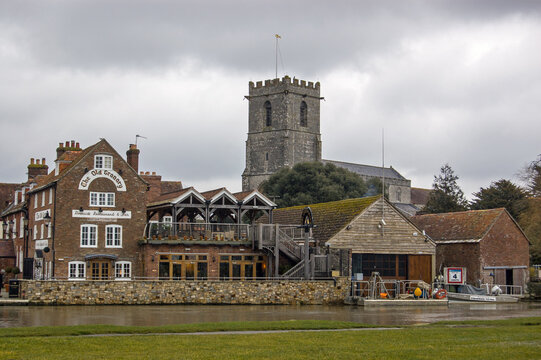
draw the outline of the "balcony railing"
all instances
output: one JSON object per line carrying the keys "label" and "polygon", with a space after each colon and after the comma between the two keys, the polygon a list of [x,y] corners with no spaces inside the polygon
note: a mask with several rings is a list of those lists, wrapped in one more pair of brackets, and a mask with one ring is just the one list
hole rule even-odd
{"label": "balcony railing", "polygon": [[196,241],[252,241],[251,230],[251,225],[245,224],[209,223],[182,223],[160,222],[149,222],[145,229],[144,237],[148,239]]}

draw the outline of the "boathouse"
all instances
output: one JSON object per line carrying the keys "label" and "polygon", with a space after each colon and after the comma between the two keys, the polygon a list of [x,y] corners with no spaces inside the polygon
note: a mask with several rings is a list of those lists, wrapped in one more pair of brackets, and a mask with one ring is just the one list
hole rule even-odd
{"label": "boathouse", "polygon": [[313,222],[316,227],[312,230],[313,244],[316,254],[330,253],[330,267],[336,275],[368,279],[372,272],[378,272],[385,279],[410,280],[422,280],[429,283],[434,279],[436,245],[389,202],[380,196],[367,197],[278,209],[273,211],[273,222],[277,224],[290,224],[298,221],[304,208],[309,206],[313,215]]}
{"label": "boathouse", "polygon": [[444,267],[466,267],[466,279],[467,283],[477,286],[484,283],[524,287],[528,280],[529,252],[529,241],[523,231],[509,213],[503,208],[498,209],[480,210],[437,214],[419,215],[410,218],[419,228],[424,230],[437,245],[436,267],[438,273],[442,273]]}

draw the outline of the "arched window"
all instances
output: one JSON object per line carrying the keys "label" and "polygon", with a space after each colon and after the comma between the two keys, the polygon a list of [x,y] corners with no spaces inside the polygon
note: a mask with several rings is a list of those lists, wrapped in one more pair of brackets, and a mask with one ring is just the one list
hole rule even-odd
{"label": "arched window", "polygon": [[306,127],[307,125],[307,105],[305,101],[302,101],[300,107],[300,125]]}
{"label": "arched window", "polygon": [[267,100],[264,104],[265,110],[266,126],[271,126],[272,124],[272,112],[271,103],[268,101]]}

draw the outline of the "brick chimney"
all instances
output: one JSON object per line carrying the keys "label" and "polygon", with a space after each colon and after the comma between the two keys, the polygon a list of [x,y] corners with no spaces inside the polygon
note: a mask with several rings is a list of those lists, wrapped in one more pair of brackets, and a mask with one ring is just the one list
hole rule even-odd
{"label": "brick chimney", "polygon": [[29,181],[34,179],[38,176],[43,175],[47,175],[48,173],[48,165],[46,165],[46,159],[42,158],[40,163],[40,159],[38,159],[30,158],[30,163],[27,168],[28,170],[28,179]]}
{"label": "brick chimney", "polygon": [[60,141],[59,145],[56,150],[57,154],[57,156],[56,160],[57,160],[67,151],[81,151],[81,150],[79,142],[76,142],[73,140],[69,141],[66,141],[65,144],[61,142]]}
{"label": "brick chimney", "polygon": [[138,166],[139,156],[140,150],[138,149],[137,148],[136,144],[129,144],[129,149],[126,153],[127,158],[127,162],[137,173],[138,171]]}

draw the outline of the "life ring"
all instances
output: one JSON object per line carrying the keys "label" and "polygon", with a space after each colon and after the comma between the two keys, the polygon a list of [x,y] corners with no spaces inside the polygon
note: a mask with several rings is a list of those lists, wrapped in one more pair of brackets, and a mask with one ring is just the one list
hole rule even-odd
{"label": "life ring", "polygon": [[437,299],[443,299],[447,297],[447,290],[443,289],[442,289],[438,291],[437,291],[435,295],[433,296]]}

